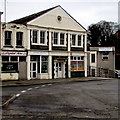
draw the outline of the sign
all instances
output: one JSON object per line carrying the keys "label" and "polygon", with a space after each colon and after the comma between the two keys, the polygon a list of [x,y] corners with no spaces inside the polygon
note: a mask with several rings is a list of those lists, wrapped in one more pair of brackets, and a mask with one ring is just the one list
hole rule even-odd
{"label": "sign", "polygon": [[8,51],[2,51],[1,50],[0,55],[5,56],[26,56],[28,54],[25,52],[18,52],[10,51],[12,52]]}
{"label": "sign", "polygon": [[28,55],[48,55],[48,52],[29,52]]}
{"label": "sign", "polygon": [[112,47],[102,47],[98,49],[100,50],[98,51],[113,51]]}

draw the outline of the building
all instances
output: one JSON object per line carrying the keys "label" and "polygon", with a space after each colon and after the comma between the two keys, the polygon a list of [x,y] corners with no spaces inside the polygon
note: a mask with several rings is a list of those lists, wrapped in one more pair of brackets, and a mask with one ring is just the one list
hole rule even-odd
{"label": "building", "polygon": [[115,69],[115,47],[90,47],[90,51],[88,51],[88,76],[94,76],[109,77],[114,77]]}
{"label": "building", "polygon": [[80,24],[69,14],[60,6],[56,6],[54,7],[46,10],[15,20],[8,23],[3,23],[2,26],[2,42],[1,47],[2,49],[1,53],[2,65],[1,69],[2,73],[1,74],[1,78],[2,80],[19,79],[48,79],[63,78],[80,77],[87,76],[87,33],[85,28]]}

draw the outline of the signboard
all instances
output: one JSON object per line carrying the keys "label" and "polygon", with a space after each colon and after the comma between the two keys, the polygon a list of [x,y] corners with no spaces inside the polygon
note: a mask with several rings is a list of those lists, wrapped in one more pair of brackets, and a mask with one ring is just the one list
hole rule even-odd
{"label": "signboard", "polygon": [[99,48],[99,51],[113,51],[112,47],[101,47],[103,48]]}
{"label": "signboard", "polygon": [[48,55],[48,52],[29,52],[28,55]]}
{"label": "signboard", "polygon": [[0,55],[5,56],[26,56],[28,54],[25,52],[18,52],[10,51],[12,52],[8,51],[2,51],[1,50]]}

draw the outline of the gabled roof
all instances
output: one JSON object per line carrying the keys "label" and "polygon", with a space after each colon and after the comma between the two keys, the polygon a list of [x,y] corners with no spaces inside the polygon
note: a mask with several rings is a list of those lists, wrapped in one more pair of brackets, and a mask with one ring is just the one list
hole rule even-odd
{"label": "gabled roof", "polygon": [[42,11],[37,13],[35,13],[31,15],[18,19],[14,20],[8,23],[22,24],[26,25],[27,23],[42,15],[58,7],[61,7],[73,20],[78,24],[86,31],[88,31],[78,22],[65,10],[59,5],[54,7],[53,7]]}
{"label": "gabled roof", "polygon": [[10,23],[23,24],[27,24],[27,22],[28,22],[46,13],[49,11],[50,11],[55,8],[59,6],[55,6],[55,7],[50,8],[46,10],[40,11],[42,12],[35,13],[31,15],[18,19],[14,20],[8,23]]}

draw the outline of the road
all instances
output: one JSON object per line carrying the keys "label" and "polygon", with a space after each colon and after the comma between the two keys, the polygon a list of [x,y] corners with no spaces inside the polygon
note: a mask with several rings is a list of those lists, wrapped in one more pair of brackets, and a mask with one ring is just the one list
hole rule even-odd
{"label": "road", "polygon": [[77,120],[80,118],[88,118],[92,120],[94,119],[92,118],[108,118],[108,120],[113,120],[113,118],[118,118],[118,82],[117,78],[112,80],[95,81],[85,82],[76,82],[57,84],[56,84],[35,85],[31,86],[11,87],[3,88],[3,96],[12,96],[16,94],[19,95],[10,105],[3,109],[3,119],[1,120]]}

